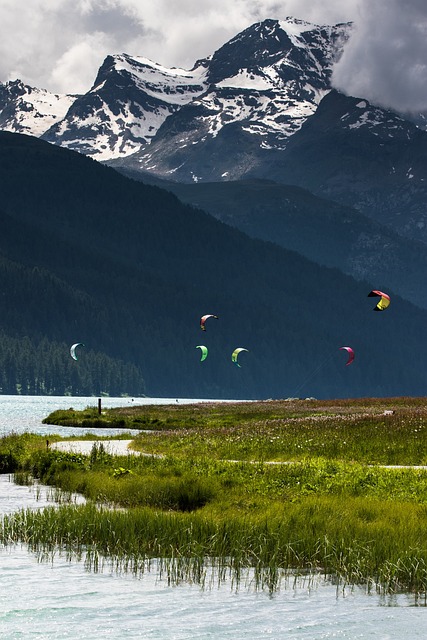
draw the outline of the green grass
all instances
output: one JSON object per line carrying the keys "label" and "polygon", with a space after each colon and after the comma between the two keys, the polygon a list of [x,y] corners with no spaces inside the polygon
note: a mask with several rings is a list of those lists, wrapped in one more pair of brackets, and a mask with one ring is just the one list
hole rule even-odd
{"label": "green grass", "polygon": [[[212,456],[219,459],[258,460],[272,461],[301,460],[309,456],[340,460],[351,460],[373,464],[427,464],[427,401],[423,398],[391,398],[324,401],[272,401],[249,403],[205,403],[194,405],[137,406],[104,410],[99,417],[95,408],[82,411],[67,410],[54,412],[44,421],[59,425],[121,427],[125,429],[138,429],[142,432],[135,441],[135,447],[148,452],[178,455]],[[384,411],[394,411],[393,415],[385,415]]]}
{"label": "green grass", "polygon": [[[308,457],[319,457],[336,460],[349,460],[372,464],[427,464],[427,408],[418,399],[401,406],[396,398],[387,403],[383,401],[360,401],[354,406],[345,401],[330,403],[317,401],[259,403],[221,407],[215,406],[211,412],[207,406],[195,410],[193,425],[184,414],[182,422],[158,431],[141,433],[135,440],[135,448],[148,452],[187,456],[197,455],[226,459],[272,461],[302,460]],[[233,423],[230,418],[230,413],[235,406],[237,412]],[[384,410],[394,410],[393,415],[384,415]],[[161,423],[167,426],[167,418]]]}
{"label": "green grass", "polygon": [[392,464],[418,465],[427,463],[427,412],[425,399],[398,398],[383,400],[273,402],[125,408],[114,410],[113,422],[119,415],[127,427],[143,419],[155,429],[139,433],[134,446],[162,456],[111,456],[99,445],[88,456],[46,450],[45,439],[33,435],[0,439],[0,457],[10,451],[23,483],[30,476],[69,492],[82,492],[90,502],[85,506],[63,506],[38,513],[20,512],[4,518],[0,534],[1,542],[23,541],[42,554],[61,548],[78,557],[85,553],[88,567],[96,570],[103,561],[116,570],[140,573],[156,557],[171,581],[192,580],[202,584],[212,567],[219,580],[229,574],[237,585],[246,570],[252,570],[256,588],[279,589],[281,577],[298,572],[321,572],[345,582],[361,584],[386,592],[403,590],[427,594],[427,471],[414,469],[387,469],[379,465]]}

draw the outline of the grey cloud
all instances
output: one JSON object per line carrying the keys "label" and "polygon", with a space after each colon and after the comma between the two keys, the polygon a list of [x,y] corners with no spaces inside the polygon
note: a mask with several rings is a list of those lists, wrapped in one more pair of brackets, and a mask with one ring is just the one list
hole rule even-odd
{"label": "grey cloud", "polygon": [[401,112],[410,112],[425,111],[427,107],[427,6],[424,0],[406,0],[403,4],[397,0],[365,0],[363,4],[352,35],[339,62],[334,66],[333,83],[336,88],[350,95],[366,98],[375,104]]}
{"label": "grey cloud", "polygon": [[[135,39],[143,37],[148,31],[132,5],[132,0],[33,0],[24,7],[9,0],[0,0],[0,23],[3,27],[0,42],[0,81],[19,78],[31,85],[48,89],[52,91],[69,93],[87,91],[93,82],[98,68],[107,54],[126,51]],[[66,74],[61,77],[61,70]]]}
{"label": "grey cloud", "polygon": [[109,36],[113,41],[118,43],[127,42],[144,34],[145,30],[141,21],[136,18],[136,16],[124,12],[122,6],[110,6],[103,4],[97,4],[87,13],[81,16],[79,20],[78,29],[86,33],[101,32]]}

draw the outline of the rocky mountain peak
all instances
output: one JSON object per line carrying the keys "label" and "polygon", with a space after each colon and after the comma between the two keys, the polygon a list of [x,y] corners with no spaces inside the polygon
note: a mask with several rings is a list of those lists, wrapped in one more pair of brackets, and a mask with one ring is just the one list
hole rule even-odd
{"label": "rocky mountain peak", "polygon": [[244,70],[256,73],[265,68],[274,68],[279,74],[290,79],[295,78],[298,71],[305,71],[307,67],[314,67],[315,75],[330,76],[330,69],[333,59],[340,54],[343,44],[348,37],[349,23],[335,27],[323,27],[292,18],[287,18],[283,20],[266,20],[252,25],[237,35],[215,52],[210,63],[208,76],[211,83],[217,83],[237,75]]}

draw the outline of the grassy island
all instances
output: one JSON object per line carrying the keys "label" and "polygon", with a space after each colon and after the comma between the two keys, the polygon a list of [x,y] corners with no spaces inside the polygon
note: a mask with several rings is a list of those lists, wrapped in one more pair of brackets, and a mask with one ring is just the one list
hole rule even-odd
{"label": "grassy island", "polygon": [[46,418],[47,424],[117,427],[140,430],[132,446],[144,455],[113,456],[98,442],[89,455],[61,452],[47,447],[45,438],[29,434],[6,436],[0,440],[0,470],[14,473],[18,482],[34,478],[68,492],[82,492],[89,502],[82,506],[67,504],[37,512],[23,511],[3,518],[0,536],[3,543],[23,541],[42,553],[59,548],[79,557],[84,553],[89,567],[96,570],[102,562],[120,571],[142,572],[157,558],[171,581],[190,580],[203,584],[209,574],[219,581],[229,575],[237,585],[249,568],[255,588],[278,589],[282,578],[299,574],[321,572],[343,583],[359,584],[384,592],[409,591],[425,596],[427,591],[427,417],[427,398],[393,398],[324,401],[304,400],[135,406],[105,410],[99,415],[96,409],[58,411]]}

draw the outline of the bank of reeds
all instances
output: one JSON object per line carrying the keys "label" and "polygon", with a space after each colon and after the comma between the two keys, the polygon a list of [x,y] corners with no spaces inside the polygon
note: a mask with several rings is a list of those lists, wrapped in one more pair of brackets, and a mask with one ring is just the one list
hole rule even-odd
{"label": "bank of reeds", "polygon": [[3,544],[19,541],[27,543],[32,550],[47,556],[59,548],[71,557],[80,558],[85,556],[88,568],[98,570],[105,565],[116,571],[139,574],[148,568],[152,559],[160,559],[160,568],[171,582],[192,581],[203,585],[207,574],[213,570],[217,583],[229,576],[238,587],[247,569],[253,569],[254,588],[277,589],[282,578],[298,572],[322,572],[325,576],[334,575],[345,584],[364,584],[367,588],[385,592],[405,590],[423,593],[427,590],[427,559],[423,532],[427,523],[427,510],[413,505],[383,503],[358,499],[344,501],[325,497],[308,499],[301,503],[288,504],[282,512],[254,518],[248,514],[225,518],[211,518],[199,513],[186,514],[161,512],[146,508],[127,511],[106,510],[93,505],[46,508],[42,512],[22,511],[3,519],[0,535]]}

